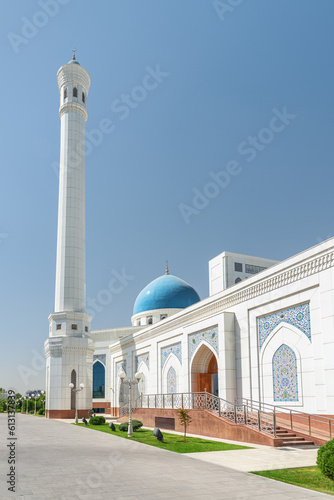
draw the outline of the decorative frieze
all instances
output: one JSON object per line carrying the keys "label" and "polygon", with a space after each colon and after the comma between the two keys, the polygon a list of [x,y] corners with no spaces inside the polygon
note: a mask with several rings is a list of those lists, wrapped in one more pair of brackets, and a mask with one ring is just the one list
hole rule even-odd
{"label": "decorative frieze", "polygon": [[179,342],[172,345],[165,347],[161,349],[161,361],[162,369],[164,366],[166,361],[170,354],[174,354],[179,361],[182,366],[182,347],[181,342]]}
{"label": "decorative frieze", "polygon": [[218,333],[218,326],[217,326],[198,332],[189,335],[188,340],[189,344],[189,357],[191,361],[193,355],[200,344],[205,341],[216,351],[217,355],[219,354]]}
{"label": "decorative frieze", "polygon": [[303,332],[311,342],[310,312],[309,302],[294,307],[286,308],[262,317],[258,318],[259,347],[261,349],[265,341],[273,330],[281,323],[284,322],[297,328]]}

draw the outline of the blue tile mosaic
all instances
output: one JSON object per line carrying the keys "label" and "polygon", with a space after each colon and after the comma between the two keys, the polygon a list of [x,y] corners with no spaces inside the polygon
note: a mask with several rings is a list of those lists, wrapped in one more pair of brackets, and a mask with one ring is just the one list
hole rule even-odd
{"label": "blue tile mosaic", "polygon": [[165,347],[161,349],[161,362],[162,368],[163,368],[168,357],[171,353],[175,355],[181,364],[182,366],[182,349],[181,342],[179,342],[172,345]]}
{"label": "blue tile mosaic", "polygon": [[287,308],[265,316],[258,318],[259,347],[261,349],[266,339],[278,324],[284,322],[294,326],[303,332],[311,342],[310,312],[309,303],[305,303],[294,307]]}
{"label": "blue tile mosaic", "polygon": [[136,356],[135,361],[135,370],[137,373],[138,369],[138,368],[141,363],[141,362],[145,362],[144,363],[147,367],[149,370],[149,353],[144,353],[146,354],[143,354]]}
{"label": "blue tile mosaic", "polygon": [[102,362],[105,366],[106,364],[106,354],[101,354],[97,355],[93,355],[93,363],[98,360]]}
{"label": "blue tile mosaic", "polygon": [[124,361],[120,361],[116,363],[116,374],[117,376],[119,372],[121,368],[122,368],[125,373],[126,373],[126,360],[122,360]]}
{"label": "blue tile mosaic", "polygon": [[167,373],[167,394],[177,393],[177,390],[176,372],[175,369],[173,367],[170,367]]}
{"label": "blue tile mosaic", "polygon": [[272,363],[273,375],[273,387],[274,401],[281,402],[294,402],[298,401],[298,389],[297,366],[296,356],[293,350],[285,344],[282,344],[276,351],[273,357]]}
{"label": "blue tile mosaic", "polygon": [[193,355],[197,348],[201,343],[204,339],[216,352],[218,356],[219,352],[218,335],[218,326],[217,326],[189,335],[188,341],[189,343],[189,357],[191,361]]}

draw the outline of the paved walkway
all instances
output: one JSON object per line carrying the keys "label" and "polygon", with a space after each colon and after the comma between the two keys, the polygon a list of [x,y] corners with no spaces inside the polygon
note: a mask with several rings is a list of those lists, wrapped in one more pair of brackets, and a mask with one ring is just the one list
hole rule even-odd
{"label": "paved walkway", "polygon": [[7,491],[6,475],[9,471],[7,460],[9,450],[8,445],[7,414],[0,414],[0,431],[1,437],[0,460],[0,499],[17,498],[27,500],[98,500],[115,499],[119,500],[198,499],[255,499],[264,500],[328,498],[334,497],[238,471],[222,466],[134,442],[91,430],[77,427],[61,422],[17,414],[17,486],[15,494]]}

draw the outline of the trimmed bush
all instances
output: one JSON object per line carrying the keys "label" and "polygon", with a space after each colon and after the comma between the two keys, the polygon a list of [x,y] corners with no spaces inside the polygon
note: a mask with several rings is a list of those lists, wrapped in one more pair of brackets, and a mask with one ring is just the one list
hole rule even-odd
{"label": "trimmed bush", "polygon": [[[132,420],[132,423],[133,431],[135,431],[142,427],[143,425],[144,424],[140,421],[136,420]],[[129,422],[125,422],[119,425],[119,430],[122,431],[128,431],[128,428]]]}
{"label": "trimmed bush", "polygon": [[37,413],[39,414],[37,415],[45,415],[45,409],[44,408],[40,408]]}
{"label": "trimmed bush", "polygon": [[317,464],[321,472],[330,479],[334,481],[334,439],[330,440],[323,446],[319,448],[317,455]]}
{"label": "trimmed bush", "polygon": [[94,416],[96,417],[91,417],[89,421],[89,424],[94,425],[101,425],[105,423],[105,418],[102,416]]}

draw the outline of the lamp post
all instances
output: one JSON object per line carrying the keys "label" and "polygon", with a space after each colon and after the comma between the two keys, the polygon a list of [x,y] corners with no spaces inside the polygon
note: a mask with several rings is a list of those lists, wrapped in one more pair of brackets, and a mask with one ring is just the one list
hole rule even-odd
{"label": "lamp post", "polygon": [[29,396],[26,396],[26,415],[28,415],[28,413],[29,399],[30,399]]}
{"label": "lamp post", "polygon": [[37,408],[37,399],[42,395],[39,393],[34,394],[30,395],[35,399],[35,405],[34,414],[36,417],[37,410],[36,412]]}
{"label": "lamp post", "polygon": [[121,380],[124,384],[129,386],[129,416],[128,433],[128,437],[132,437],[133,435],[132,420],[132,405],[131,390],[132,386],[133,386],[137,385],[142,377],[142,374],[138,372],[135,375],[135,379],[127,378],[125,373],[123,369],[121,369],[118,375]]}
{"label": "lamp post", "polygon": [[77,402],[77,393],[83,390],[85,386],[82,382],[79,387],[80,388],[75,388],[74,384],[72,383],[70,383],[69,386],[71,390],[75,395],[75,423],[78,424],[78,419]]}

